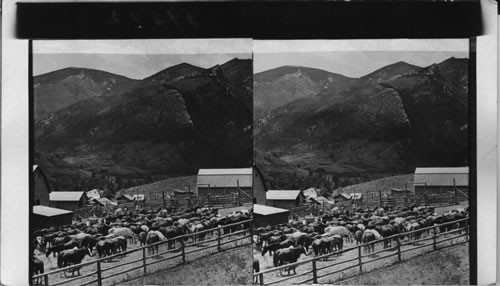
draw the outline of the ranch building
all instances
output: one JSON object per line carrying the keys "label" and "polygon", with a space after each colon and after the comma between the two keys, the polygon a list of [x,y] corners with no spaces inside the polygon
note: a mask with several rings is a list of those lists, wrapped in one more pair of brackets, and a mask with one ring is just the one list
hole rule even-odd
{"label": "ranch building", "polygon": [[197,178],[197,194],[199,197],[216,196],[223,196],[227,195],[238,194],[238,190],[246,193],[246,194],[251,196],[252,188],[252,168],[239,168],[237,169],[200,169]]}
{"label": "ranch building", "polygon": [[414,181],[415,195],[419,196],[428,195],[426,196],[439,195],[456,195],[458,201],[467,201],[469,193],[469,167],[452,167],[450,168],[416,168],[414,176]]}
{"label": "ranch building", "polygon": [[38,165],[34,165],[33,168],[34,185],[32,189],[31,197],[33,198],[33,205],[38,205],[49,206],[50,202],[49,196],[50,190],[48,182],[46,177],[43,171]]}
{"label": "ranch building", "polygon": [[116,198],[117,203],[120,204],[133,203],[134,201],[133,195],[123,194]]}
{"label": "ranch building", "polygon": [[253,180],[252,184],[253,192],[253,202],[254,204],[258,204],[265,205],[266,203],[266,193],[268,189],[267,188],[263,175],[259,169],[255,164],[253,167]]}
{"label": "ranch building", "polygon": [[68,210],[72,210],[83,207],[88,204],[88,198],[82,190],[78,192],[50,192],[50,206],[53,207]]}
{"label": "ranch building", "polygon": [[335,205],[338,206],[351,207],[357,203],[358,202],[362,200],[362,194],[360,193],[344,193],[344,192],[338,194],[334,196]]}
{"label": "ranch building", "polygon": [[38,205],[33,207],[33,221],[31,224],[33,229],[37,229],[48,228],[54,226],[58,226],[72,224],[72,220],[73,212],[66,210],[44,206]]}
{"label": "ranch building", "polygon": [[276,225],[288,223],[288,219],[290,211],[286,209],[277,208],[258,204],[253,204],[253,215],[254,227],[263,227]]}
{"label": "ranch building", "polygon": [[279,208],[292,209],[300,206],[305,202],[305,198],[301,190],[269,190],[266,194],[267,205]]}

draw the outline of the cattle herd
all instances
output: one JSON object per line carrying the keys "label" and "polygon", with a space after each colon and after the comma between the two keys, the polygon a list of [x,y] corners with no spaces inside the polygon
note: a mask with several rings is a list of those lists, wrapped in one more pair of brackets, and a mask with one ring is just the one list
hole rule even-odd
{"label": "cattle herd", "polygon": [[[384,248],[391,247],[394,239],[417,240],[423,235],[428,235],[430,231],[424,228],[447,223],[451,223],[437,228],[437,232],[445,232],[465,226],[465,221],[452,222],[468,217],[468,209],[455,209],[439,215],[434,212],[434,208],[415,205],[410,207],[402,208],[395,211],[383,208],[365,209],[358,209],[352,212],[337,209],[328,214],[317,217],[312,222],[292,220],[288,223],[272,226],[262,227],[254,229],[253,237],[256,248],[260,251],[263,257],[267,253],[273,256],[273,267],[296,262],[302,253],[306,255],[312,253],[316,256],[330,253],[343,249],[345,243],[365,244],[364,253],[374,252],[374,245],[377,240],[392,236],[393,238],[384,240]],[[254,271],[261,268],[257,259],[254,262]],[[293,268],[288,268],[288,272],[296,270]]]}
{"label": "cattle herd", "polygon": [[[179,211],[163,209],[154,210],[143,210],[136,212],[119,210],[99,218],[93,217],[67,225],[42,229],[33,232],[33,244],[32,267],[34,274],[44,273],[43,255],[35,255],[35,251],[42,254],[46,257],[52,256],[57,258],[57,265],[60,269],[70,265],[80,264],[86,255],[102,258],[127,251],[127,246],[139,247],[167,240],[168,249],[176,248],[176,242],[181,240],[189,242],[187,237],[177,238],[182,235],[193,234],[190,240],[202,242],[207,232],[199,233],[205,230],[221,227],[231,224],[231,226],[223,228],[224,234],[248,228],[250,225],[246,223],[237,224],[250,219],[252,215],[251,210],[236,211],[225,216],[217,215],[217,209],[197,207]],[[150,255],[158,252],[158,243],[147,248]],[[70,272],[76,272],[80,275],[78,267],[72,267]],[[41,282],[39,278],[35,283]],[[67,275],[66,270],[63,275]]]}

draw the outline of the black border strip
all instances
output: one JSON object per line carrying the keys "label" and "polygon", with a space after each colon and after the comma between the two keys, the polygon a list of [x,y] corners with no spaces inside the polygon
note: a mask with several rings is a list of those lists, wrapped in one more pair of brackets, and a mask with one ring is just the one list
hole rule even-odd
{"label": "black border strip", "polygon": [[33,228],[34,217],[33,213],[34,195],[34,174],[33,170],[34,162],[34,97],[34,91],[33,84],[34,86],[33,67],[33,42],[31,39],[28,43],[28,71],[29,95],[28,99],[29,109],[28,119],[29,133],[29,141],[30,151],[28,155],[29,165],[28,171],[29,173],[28,175],[30,188],[29,195],[29,220],[28,224],[29,242],[30,243],[29,250],[28,264],[29,266],[29,277],[30,285],[32,285],[31,275],[33,272],[33,263],[31,263],[32,255],[34,251],[34,247],[33,243],[34,237],[32,232]]}
{"label": "black border strip", "polygon": [[468,38],[480,35],[482,31],[481,10],[479,1],[440,2],[418,1],[395,2],[389,1],[343,2],[323,1],[314,1],[202,2],[86,3],[17,3],[17,37],[35,39],[127,39],[160,38],[243,38],[266,39],[344,39],[363,38],[367,39],[382,38]]}
{"label": "black border strip", "polygon": [[468,68],[469,78],[468,82],[469,96],[468,108],[469,124],[469,206],[469,216],[471,217],[469,251],[470,283],[472,285],[477,285],[477,201],[477,119],[477,90],[476,92],[477,84],[476,85],[477,77],[477,56],[476,47],[477,39],[473,37],[469,41],[469,64]]}

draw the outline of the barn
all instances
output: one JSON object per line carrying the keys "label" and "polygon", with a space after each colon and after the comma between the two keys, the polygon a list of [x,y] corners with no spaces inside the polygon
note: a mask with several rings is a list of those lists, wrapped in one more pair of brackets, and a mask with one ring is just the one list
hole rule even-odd
{"label": "barn", "polygon": [[53,207],[68,210],[72,210],[83,207],[83,206],[87,205],[88,201],[87,197],[83,191],[77,192],[50,192],[50,206]]}
{"label": "barn", "polygon": [[253,168],[253,180],[252,184],[253,192],[253,202],[254,204],[258,204],[265,205],[266,203],[266,193],[268,189],[267,188],[263,175],[256,165],[254,165]]}
{"label": "barn", "polygon": [[71,211],[55,208],[44,206],[38,205],[33,207],[33,221],[31,224],[34,229],[39,229],[46,228],[54,226],[58,226],[72,224],[72,220],[73,212]]}
{"label": "barn", "polygon": [[49,196],[50,190],[48,182],[46,177],[41,168],[37,165],[33,165],[33,169],[34,185],[32,189],[31,197],[33,198],[33,205],[38,205],[49,206],[50,201]]}
{"label": "barn", "polygon": [[301,190],[269,190],[266,194],[267,205],[279,208],[292,209],[300,206],[305,202],[305,198]]}
{"label": "barn", "polygon": [[253,182],[252,168],[238,168],[236,169],[200,169],[197,178],[197,195],[201,197],[208,196],[221,196],[234,194],[238,194],[238,188],[249,195],[252,195],[252,180]]}
{"label": "barn", "polygon": [[118,203],[119,204],[133,203],[135,201],[132,195],[124,194],[122,194],[116,198],[116,200]]}
{"label": "barn", "polygon": [[426,195],[433,195],[456,194],[459,201],[467,200],[469,192],[469,167],[446,167],[444,168],[416,168],[414,176],[414,183],[415,195],[419,196]]}
{"label": "barn", "polygon": [[351,199],[351,195],[346,193],[340,193],[334,196],[335,205],[338,206],[350,207],[354,204],[353,203]]}
{"label": "barn", "polygon": [[275,225],[288,223],[289,210],[262,205],[258,204],[253,204],[253,215],[254,227],[262,227],[271,226]]}

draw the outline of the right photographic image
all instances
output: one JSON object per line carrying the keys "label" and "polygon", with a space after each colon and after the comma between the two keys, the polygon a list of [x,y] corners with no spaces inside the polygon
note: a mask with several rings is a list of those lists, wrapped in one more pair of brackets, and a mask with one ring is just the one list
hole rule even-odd
{"label": "right photographic image", "polygon": [[254,283],[262,285],[321,284],[373,285],[432,284],[470,284],[470,240],[476,236],[470,230],[475,221],[469,217],[470,197],[476,195],[475,184],[470,184],[475,158],[470,146],[475,137],[473,131],[475,120],[470,104],[475,101],[474,72],[469,39],[434,39],[429,40],[289,41],[254,41],[254,116],[254,158],[259,180],[254,183],[254,204],[253,253]]}

